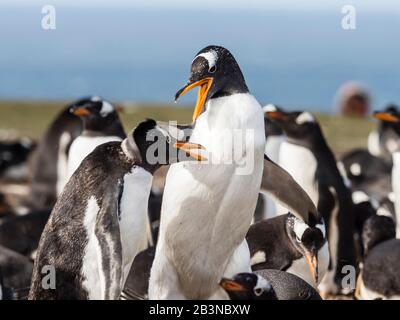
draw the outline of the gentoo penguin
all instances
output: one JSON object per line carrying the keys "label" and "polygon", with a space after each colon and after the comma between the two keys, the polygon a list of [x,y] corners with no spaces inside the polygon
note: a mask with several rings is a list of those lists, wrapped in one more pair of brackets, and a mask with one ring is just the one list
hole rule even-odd
{"label": "gentoo penguin", "polygon": [[289,273],[277,270],[268,270],[264,269],[251,273],[241,273],[236,275],[231,279],[222,278],[220,285],[228,294],[231,300],[323,300],[315,289],[300,278]]}
{"label": "gentoo penguin", "polygon": [[[29,299],[118,299],[123,287],[135,255],[147,246],[146,230],[147,206],[154,171],[162,165],[177,160],[178,148],[199,160],[204,158],[199,154],[195,154],[201,149],[200,145],[178,141],[175,136],[157,125],[155,121],[150,119],[140,123],[122,142],[111,142],[100,145],[88,156],[84,159],[69,181],[59,197],[43,232],[37,252]],[[42,289],[42,268],[47,265],[53,266],[56,278],[56,290]]]}
{"label": "gentoo penguin", "polygon": [[[265,128],[266,142],[265,149],[265,153],[273,162],[277,163],[279,159],[279,152],[281,144],[285,139],[285,136],[282,129],[276,122],[272,121],[266,116],[264,118]],[[274,201],[269,195],[265,193],[261,189],[261,194],[263,198],[263,209],[262,218],[265,219],[273,217],[276,215],[276,206]],[[263,107],[264,115],[268,112],[281,110],[280,108],[272,104],[268,104]]]}
{"label": "gentoo penguin", "polygon": [[34,149],[36,144],[30,139],[26,138],[23,138],[16,141],[10,141],[0,142],[0,177],[2,180],[13,181],[18,181],[25,180],[28,176],[28,168],[27,161],[30,154]]}
{"label": "gentoo penguin", "polygon": [[354,220],[351,194],[344,181],[337,167],[334,155],[326,142],[319,124],[310,112],[269,112],[267,116],[281,125],[287,136],[287,141],[283,142],[280,151],[279,164],[290,173],[309,195],[323,217],[326,224],[330,256],[330,264],[327,272],[319,287],[326,294],[348,293],[349,289],[341,287],[344,274],[341,269],[346,265],[356,266],[353,236]]}
{"label": "gentoo penguin", "polygon": [[363,229],[363,240],[364,250],[366,254],[357,283],[356,298],[363,300],[372,300],[391,299],[396,300],[400,299],[400,276],[399,272],[400,264],[400,239],[395,239],[395,227],[392,219],[385,216],[372,216],[366,222]]}
{"label": "gentoo penguin", "polygon": [[[391,177],[393,193],[394,193],[394,200],[397,224],[396,229],[396,234],[397,238],[400,238],[400,149],[397,147],[393,147],[392,152],[392,159],[393,164]],[[397,109],[395,110],[391,110],[388,112],[375,112],[374,117],[384,122],[391,123],[393,128],[398,128],[400,133],[400,113]],[[392,137],[392,140],[400,143],[399,135],[396,141],[396,137]]]}
{"label": "gentoo penguin", "polygon": [[250,271],[250,257],[245,237],[252,220],[259,192],[262,175],[265,144],[264,122],[262,108],[255,98],[250,94],[239,66],[231,53],[225,48],[218,46],[208,46],[200,51],[192,61],[190,78],[186,85],[176,93],[176,99],[193,88],[199,86],[199,93],[193,115],[194,127],[189,141],[199,143],[205,147],[210,156],[208,163],[192,164],[188,163],[174,164],[170,167],[166,180],[163,198],[159,236],[156,251],[155,260],[152,267],[149,288],[149,299],[206,299],[215,298],[228,299],[226,294],[217,284],[223,276],[230,277],[237,273]]}
{"label": "gentoo penguin", "polygon": [[379,120],[378,128],[370,133],[368,137],[368,151],[373,155],[382,158],[386,162],[390,164],[392,163],[392,156],[393,152],[400,150],[400,125],[394,121],[390,121],[390,114],[395,116],[400,114],[399,108],[396,105],[392,104],[386,107],[382,112],[376,114]]}
{"label": "gentoo penguin", "polygon": [[360,191],[364,192],[370,197],[378,202],[383,200],[392,191],[391,180],[391,165],[386,162],[382,159],[371,154],[366,150],[362,149],[354,149],[344,154],[340,159],[338,163],[339,170],[343,170],[342,174],[350,181],[352,192]]}
{"label": "gentoo penguin", "polygon": [[36,250],[45,225],[51,212],[51,209],[44,209],[30,212],[27,214],[22,216],[14,215],[8,215],[0,219],[0,245],[4,246],[24,255],[29,256]]}
{"label": "gentoo penguin", "polygon": [[75,104],[70,109],[71,113],[81,118],[83,125],[83,131],[72,143],[69,150],[68,156],[67,175],[67,179],[69,179],[78,167],[84,158],[94,150],[98,145],[112,141],[122,141],[126,136],[126,135],[117,112],[113,105],[107,101],[95,96],[88,99],[82,100]]}
{"label": "gentoo penguin", "polygon": [[70,108],[73,104],[65,107],[56,117],[46,131],[32,154],[29,184],[30,192],[28,197],[24,201],[22,210],[27,211],[31,209],[41,209],[53,206],[66,181],[66,176],[67,158],[70,145],[75,138],[80,135],[82,128],[81,120],[70,112]]}
{"label": "gentoo penguin", "polygon": [[265,149],[265,153],[273,162],[277,163],[279,159],[279,151],[281,144],[286,138],[284,133],[281,127],[275,122],[270,120],[267,115],[268,112],[282,111],[282,109],[272,104],[268,104],[263,107],[263,111],[266,116],[264,117],[266,142]]}
{"label": "gentoo penguin", "polygon": [[326,237],[325,225],[322,218],[318,221],[313,219],[307,224],[302,220],[296,217],[290,213],[261,221],[252,225],[249,230],[246,237],[250,249],[252,270],[275,269],[289,272],[301,278],[316,288],[327,271],[329,263],[329,252]]}

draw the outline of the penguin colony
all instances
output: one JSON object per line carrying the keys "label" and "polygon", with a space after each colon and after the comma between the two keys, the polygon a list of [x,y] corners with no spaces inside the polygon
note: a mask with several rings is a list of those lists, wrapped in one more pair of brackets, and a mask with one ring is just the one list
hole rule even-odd
{"label": "penguin colony", "polygon": [[[199,88],[191,125],[173,125],[146,118],[126,134],[116,106],[97,96],[83,98],[69,105],[57,116],[37,146],[25,141],[14,147],[0,146],[1,173],[12,172],[12,167],[25,166],[27,155],[33,148],[28,196],[15,206],[9,206],[0,193],[0,299],[221,299],[244,300],[317,300],[340,296],[359,299],[400,299],[400,192],[400,111],[394,105],[374,114],[380,125],[368,138],[368,149],[351,150],[337,161],[324,136],[317,119],[307,111],[286,112],[282,107],[269,104],[262,107],[250,92],[238,63],[228,49],[218,46],[207,46],[193,57],[188,81],[176,94],[176,100],[194,88]],[[169,165],[161,201],[152,187],[153,175],[162,166]],[[264,205],[256,210],[259,198]],[[348,281],[349,271],[354,281]]]}

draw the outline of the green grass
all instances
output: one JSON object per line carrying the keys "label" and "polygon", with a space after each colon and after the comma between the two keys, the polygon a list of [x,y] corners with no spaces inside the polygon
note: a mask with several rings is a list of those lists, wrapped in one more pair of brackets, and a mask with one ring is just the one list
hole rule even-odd
{"label": "green grass", "polygon": [[[35,139],[39,139],[56,114],[66,105],[66,102],[61,102],[47,101],[43,102],[35,101],[2,101],[0,104],[0,129],[13,130],[20,136],[27,136]],[[369,119],[347,118],[324,114],[315,114],[320,122],[325,135],[328,141],[335,153],[340,153],[356,147],[366,147],[367,135],[375,126],[374,122]],[[131,129],[140,121],[145,118],[152,118],[165,121],[171,120],[175,120],[179,123],[190,123],[193,107],[185,107],[172,105],[140,104],[124,105],[124,111],[121,115],[124,126],[127,131]]]}

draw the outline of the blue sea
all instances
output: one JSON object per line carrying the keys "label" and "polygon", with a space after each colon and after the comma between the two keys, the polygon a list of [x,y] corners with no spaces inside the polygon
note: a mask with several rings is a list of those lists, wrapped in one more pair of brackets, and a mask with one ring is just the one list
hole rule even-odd
{"label": "blue sea", "polygon": [[[172,103],[174,94],[187,80],[191,61],[198,51],[209,44],[216,44],[224,46],[231,50],[241,67],[251,91],[261,103],[276,103],[291,109],[306,108],[316,111],[331,111],[334,103],[335,93],[342,83],[349,80],[359,81],[369,88],[373,98],[374,108],[380,108],[388,102],[400,102],[400,14],[396,13],[357,12],[356,30],[343,30],[341,26],[342,14],[339,7],[335,10],[316,11],[272,10],[238,10],[228,9],[202,10],[113,8],[56,8],[56,30],[46,31],[41,28],[41,7],[0,8],[0,99],[74,99],[82,95],[93,94],[100,95],[111,100],[126,101]],[[179,104],[191,104],[195,99],[195,93],[191,93]]]}

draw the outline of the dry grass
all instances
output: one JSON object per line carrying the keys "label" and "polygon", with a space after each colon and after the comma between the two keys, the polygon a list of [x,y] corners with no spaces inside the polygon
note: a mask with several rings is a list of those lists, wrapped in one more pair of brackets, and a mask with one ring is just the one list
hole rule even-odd
{"label": "dry grass", "polygon": [[[13,130],[19,136],[27,136],[35,139],[39,138],[57,113],[66,105],[66,102],[55,102],[49,101],[45,102],[33,101],[4,101],[0,103],[0,129]],[[356,147],[365,147],[367,135],[375,126],[372,120],[367,119],[347,118],[323,114],[316,114],[319,120],[329,143],[333,149],[337,154]],[[180,123],[189,123],[191,119],[192,108],[170,105],[138,104],[122,104],[126,108],[121,117],[126,130],[130,130],[141,120],[145,118],[152,118],[165,121],[170,120],[175,120]]]}

